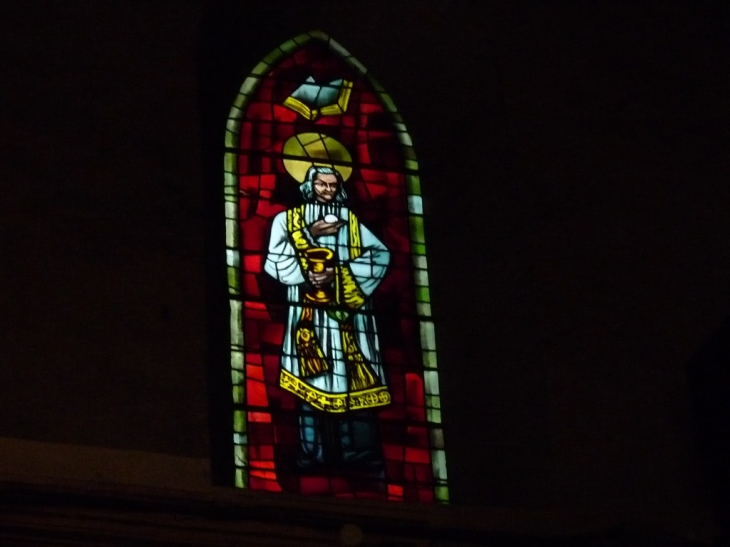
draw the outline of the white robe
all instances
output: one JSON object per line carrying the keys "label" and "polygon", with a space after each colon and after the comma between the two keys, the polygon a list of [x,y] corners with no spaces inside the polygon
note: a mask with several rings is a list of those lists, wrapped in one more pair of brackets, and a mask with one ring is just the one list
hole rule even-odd
{"label": "white robe", "polygon": [[302,313],[304,293],[312,286],[307,284],[305,275],[288,231],[286,212],[279,213],[273,220],[265,269],[267,273],[288,287],[288,300],[290,304],[281,360],[282,375],[280,381],[282,386],[321,410],[332,412],[342,412],[349,409],[382,406],[390,402],[379,348],[378,337],[370,297],[385,275],[390,256],[388,248],[364,226],[357,221],[359,227],[361,254],[352,260],[349,247],[349,210],[345,207],[330,204],[308,203],[303,206],[302,221],[306,227],[330,213],[346,222],[335,234],[315,238],[307,228],[302,233],[313,247],[322,247],[334,251],[337,262],[348,266],[366,302],[357,310],[349,310],[358,346],[379,381],[379,387],[352,397],[343,351],[340,324],[322,307],[313,306],[313,328],[328,365],[328,371],[302,379],[295,341],[295,331]]}

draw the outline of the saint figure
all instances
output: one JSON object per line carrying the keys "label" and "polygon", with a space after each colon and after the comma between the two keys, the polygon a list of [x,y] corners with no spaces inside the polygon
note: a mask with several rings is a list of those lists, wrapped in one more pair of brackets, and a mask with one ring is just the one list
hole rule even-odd
{"label": "saint figure", "polygon": [[299,398],[300,453],[297,462],[301,469],[321,465],[360,465],[374,470],[383,465],[374,409],[389,404],[391,399],[383,369],[371,297],[385,275],[390,257],[388,249],[345,205],[346,196],[341,173],[334,167],[312,165],[300,187],[304,203],[281,213],[273,219],[265,271],[287,287],[289,307],[287,325],[283,343],[279,385]]}

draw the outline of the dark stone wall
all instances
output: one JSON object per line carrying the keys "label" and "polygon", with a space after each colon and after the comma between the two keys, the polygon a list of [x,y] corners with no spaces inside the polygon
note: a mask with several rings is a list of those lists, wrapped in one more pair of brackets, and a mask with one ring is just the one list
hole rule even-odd
{"label": "dark stone wall", "polygon": [[654,522],[691,521],[704,505],[684,370],[693,353],[719,326],[730,308],[730,215],[728,10],[723,2],[514,2],[448,1],[292,2],[96,1],[34,2],[0,4],[1,77],[0,278],[0,436],[199,456],[209,454],[211,376],[208,368],[215,355],[215,291],[205,262],[216,256],[214,210],[225,112],[245,74],[261,56],[296,32],[320,27],[359,58],[388,89],[406,120],[421,160],[441,365],[453,500],[459,503],[602,510]]}
{"label": "dark stone wall", "polygon": [[0,9],[2,104],[2,174],[0,290],[2,312],[0,386],[0,435],[200,455],[207,453],[206,422],[204,287],[200,146],[196,70],[199,6],[177,2],[53,2],[3,3]]}

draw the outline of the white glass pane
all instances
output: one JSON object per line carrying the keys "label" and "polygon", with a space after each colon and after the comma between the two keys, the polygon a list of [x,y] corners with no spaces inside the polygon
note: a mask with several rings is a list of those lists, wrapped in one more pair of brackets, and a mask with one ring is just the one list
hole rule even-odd
{"label": "white glass pane", "polygon": [[413,258],[413,263],[416,268],[421,269],[427,269],[427,259],[425,255],[414,255]]}
{"label": "white glass pane", "polygon": [[367,71],[364,65],[358,61],[358,60],[351,56],[348,60],[361,74],[365,74]]}
{"label": "white glass pane", "polygon": [[238,233],[237,224],[235,220],[226,220],[226,246],[231,247],[237,247],[238,237]]}
{"label": "white glass pane", "polygon": [[430,434],[431,444],[432,447],[438,449],[443,449],[444,447],[443,430],[439,428],[435,428],[430,430]]}
{"label": "white glass pane", "polygon": [[231,351],[231,367],[238,370],[243,370],[243,353],[239,351]]}
{"label": "white glass pane", "polygon": [[246,447],[240,445],[236,445],[234,449],[235,459],[235,465],[241,467],[245,467],[247,464],[247,456],[246,451],[247,453]]}
{"label": "white glass pane", "polygon": [[408,146],[413,146],[413,143],[409,134],[405,132],[399,132],[398,134],[400,142],[405,145]]}
{"label": "white glass pane", "polygon": [[435,350],[435,339],[434,326],[433,322],[429,321],[421,321],[420,325],[421,345],[423,350]]}
{"label": "white glass pane", "polygon": [[421,215],[423,214],[422,200],[421,196],[412,195],[408,197],[408,208],[410,213]]}
{"label": "white glass pane", "polygon": [[225,204],[225,218],[230,219],[237,220],[237,210],[238,208],[236,203],[227,201]]}
{"label": "white glass pane", "polygon": [[231,250],[226,250],[227,260],[227,264],[230,266],[237,267],[240,265],[239,258],[239,252],[236,250]]}
{"label": "white glass pane", "polygon": [[434,370],[428,370],[424,371],[425,391],[427,395],[439,395],[439,391],[438,372]]}
{"label": "white glass pane", "polygon": [[342,57],[350,57],[350,53],[340,44],[336,41],[334,39],[330,38],[329,43],[330,47],[335,51],[339,53]]}
{"label": "white glass pane", "polygon": [[230,317],[231,343],[237,345],[243,345],[243,338],[241,314],[241,302],[236,300],[231,300],[230,303],[231,312]]}
{"label": "white glass pane", "polygon": [[239,120],[233,119],[228,119],[227,123],[226,124],[226,129],[233,134],[238,133],[240,121]]}
{"label": "white glass pane", "polygon": [[447,478],[447,474],[445,454],[445,450],[432,450],[432,465],[434,476],[437,480],[445,481]]}
{"label": "white glass pane", "polygon": [[415,277],[416,285],[421,286],[429,286],[429,280],[427,271],[422,269],[417,269],[415,272]]}
{"label": "white glass pane", "polygon": [[426,317],[430,317],[431,315],[431,305],[428,303],[417,302],[417,313],[422,316]]}
{"label": "white glass pane", "polygon": [[252,94],[254,90],[258,83],[258,79],[254,77],[248,77],[244,82],[241,88],[240,93],[244,95],[248,95]]}

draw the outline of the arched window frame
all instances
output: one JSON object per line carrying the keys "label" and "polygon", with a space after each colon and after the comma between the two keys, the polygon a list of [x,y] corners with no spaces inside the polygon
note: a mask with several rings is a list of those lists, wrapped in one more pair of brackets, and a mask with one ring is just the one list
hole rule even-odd
{"label": "arched window frame", "polygon": [[[224,175],[225,215],[225,231],[230,319],[230,343],[232,390],[234,403],[243,401],[245,380],[244,356],[246,351],[242,319],[242,302],[240,298],[240,236],[238,150],[242,118],[251,99],[255,94],[261,81],[275,65],[298,49],[315,40],[324,42],[366,81],[377,95],[384,109],[391,116],[401,145],[405,183],[416,299],[416,311],[418,316],[426,408],[426,419],[430,440],[434,498],[437,502],[448,503],[449,495],[443,434],[434,323],[432,315],[428,272],[419,168],[412,140],[402,118],[391,97],[362,64],[337,42],[319,29],[296,36],[276,48],[257,64],[242,84],[230,110],[225,132]],[[233,412],[235,480],[236,487],[246,488],[248,468],[247,422],[246,411],[236,408]]]}

